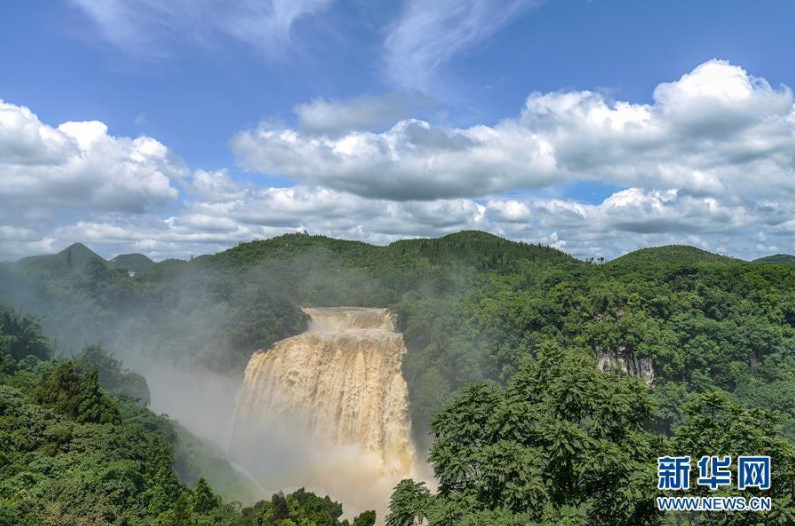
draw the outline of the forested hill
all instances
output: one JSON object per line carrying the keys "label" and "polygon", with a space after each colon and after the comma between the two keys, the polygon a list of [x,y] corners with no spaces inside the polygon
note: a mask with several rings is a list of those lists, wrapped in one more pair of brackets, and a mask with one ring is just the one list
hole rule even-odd
{"label": "forested hill", "polygon": [[795,256],[782,254],[768,256],[754,260],[754,263],[761,264],[777,264],[784,265],[795,266]]}
{"label": "forested hill", "polygon": [[93,261],[103,264],[107,264],[106,260],[81,243],[74,243],[57,254],[41,256],[33,256],[25,258],[16,263],[17,265],[32,268],[38,268],[47,269],[53,271],[80,269],[84,268],[88,263]]}
{"label": "forested hill", "polygon": [[224,265],[232,262],[246,264],[256,264],[262,261],[277,259],[290,259],[322,252],[332,254],[340,261],[362,266],[391,264],[395,259],[416,264],[453,264],[479,268],[495,268],[504,264],[511,264],[524,260],[535,260],[553,262],[579,262],[576,259],[558,250],[549,247],[511,241],[482,231],[463,231],[438,238],[428,239],[424,238],[401,240],[386,246],[371,245],[367,243],[300,234],[279,236],[267,240],[244,243],[222,253],[202,259]]}
{"label": "forested hill", "polygon": [[640,250],[603,265],[578,260],[550,247],[513,242],[480,232],[463,232],[437,239],[410,239],[383,246],[298,234],[245,243],[224,252],[187,261],[170,260],[154,264],[134,275],[92,257],[75,266],[76,253],[68,265],[64,254],[44,265],[30,260],[0,266],[0,300],[40,317],[46,336],[62,354],[78,353],[85,345],[102,340],[107,350],[119,356],[144,355],[148,358],[200,365],[228,375],[239,375],[253,352],[306,329],[307,320],[300,306],[379,306],[395,311],[408,348],[403,367],[408,384],[413,429],[420,446],[431,446],[431,419],[466,385],[511,385],[524,364],[538,357],[541,349],[554,348],[633,371],[634,364],[644,363],[652,407],[643,429],[671,437],[686,420],[685,408],[702,394],[714,393],[746,410],[775,409],[765,420],[765,436],[774,428],[791,442],[795,435],[795,269],[785,264],[757,264],[720,256],[689,247],[662,247]]}
{"label": "forested hill", "polygon": [[659,264],[690,265],[700,263],[718,265],[729,265],[743,262],[744,261],[712,253],[695,247],[676,245],[657,247],[640,249],[613,260],[610,264],[620,265]]}
{"label": "forested hill", "polygon": [[94,258],[76,266],[88,249],[82,246],[68,267],[64,252],[53,258],[61,264],[30,264],[29,260],[0,267],[0,299],[41,317],[46,333],[64,353],[101,339],[113,353],[155,353],[159,359],[198,362],[216,370],[237,375],[253,352],[305,329],[307,321],[300,306],[379,306],[394,309],[409,348],[404,367],[410,390],[412,412],[419,439],[426,437],[428,420],[454,391],[473,381],[507,382],[524,356],[532,355],[542,342],[553,341],[620,358],[645,357],[653,362],[655,392],[669,412],[661,425],[670,426],[676,419],[676,408],[688,392],[721,387],[747,403],[782,410],[788,432],[795,435],[795,381],[790,373],[795,354],[795,268],[782,265],[757,265],[688,247],[672,246],[639,250],[603,265],[589,264],[550,247],[513,242],[482,232],[466,231],[436,239],[409,239],[382,246],[297,233],[243,244],[224,252],[184,261],[170,260],[152,265],[133,276]]}
{"label": "forested hill", "polygon": [[121,254],[108,261],[103,258],[82,243],[74,243],[56,254],[26,257],[18,261],[16,265],[21,267],[46,269],[52,272],[61,272],[84,268],[91,262],[104,265],[116,269],[122,269],[134,272],[143,272],[155,263],[144,254]]}

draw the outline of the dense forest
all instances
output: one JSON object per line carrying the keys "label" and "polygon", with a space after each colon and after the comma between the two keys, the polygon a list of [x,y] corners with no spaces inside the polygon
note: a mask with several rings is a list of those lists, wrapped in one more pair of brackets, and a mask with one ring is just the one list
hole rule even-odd
{"label": "dense forest", "polygon": [[[342,505],[301,489],[288,495],[279,494],[244,509],[239,502],[224,502],[202,477],[195,478],[199,469],[174,421],[146,409],[146,382],[94,344],[70,360],[52,358],[52,351],[36,320],[3,306],[0,310],[0,525],[16,526],[31,525],[69,526],[111,524],[130,525],[307,525],[340,526],[350,524],[347,520],[340,521]],[[353,520],[355,526],[373,526],[375,512],[364,512]]]}
{"label": "dense forest", "polygon": [[301,234],[245,243],[219,254],[153,264],[133,254],[106,261],[79,244],[59,253],[0,265],[0,298],[11,307],[3,310],[3,396],[0,410],[3,480],[0,501],[5,514],[35,523],[37,517],[80,516],[80,506],[103,508],[107,522],[120,524],[192,515],[182,523],[277,524],[261,518],[300,508],[326,511],[333,522],[294,522],[298,524],[337,524],[337,504],[306,493],[284,496],[241,510],[217,497],[204,480],[179,474],[190,470],[173,422],[146,410],[146,381],[122,367],[115,357],[141,356],[178,363],[198,363],[220,373],[238,376],[253,352],[306,328],[302,306],[372,306],[392,308],[409,350],[403,364],[416,440],[429,454],[440,488],[436,493],[411,480],[395,488],[388,525],[409,525],[424,517],[432,524],[655,524],[668,520],[709,524],[707,516],[666,517],[653,510],[655,457],[675,453],[710,454],[719,444],[721,452],[770,454],[774,458],[775,508],[771,513],[729,517],[732,524],[795,524],[795,268],[785,256],[750,263],[680,246],[644,249],[603,264],[578,260],[552,248],[508,241],[482,232],[463,232],[438,239],[403,240],[384,247]]}

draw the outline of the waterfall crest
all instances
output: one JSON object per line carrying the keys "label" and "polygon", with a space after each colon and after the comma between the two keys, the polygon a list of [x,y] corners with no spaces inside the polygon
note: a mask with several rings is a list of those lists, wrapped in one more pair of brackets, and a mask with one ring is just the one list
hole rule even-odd
{"label": "waterfall crest", "polygon": [[[262,462],[259,471],[271,484],[294,484],[298,486],[316,486],[344,498],[347,489],[357,488],[360,496],[371,493],[381,480],[389,489],[398,480],[414,476],[416,454],[412,440],[407,398],[407,384],[401,373],[401,362],[406,350],[402,335],[396,332],[392,316],[388,309],[335,307],[303,309],[311,318],[309,329],[300,335],[280,341],[266,351],[255,353],[246,367],[244,385],[238,400],[235,428],[229,453],[242,464],[248,466],[268,448],[271,454],[268,462]],[[389,496],[388,488],[386,494],[363,500],[351,496],[345,499],[365,507],[378,507]]]}

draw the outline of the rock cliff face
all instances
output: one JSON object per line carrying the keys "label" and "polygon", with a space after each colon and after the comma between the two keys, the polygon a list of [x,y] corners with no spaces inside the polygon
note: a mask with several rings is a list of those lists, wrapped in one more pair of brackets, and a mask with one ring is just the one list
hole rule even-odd
{"label": "rock cliff face", "polygon": [[634,351],[625,347],[620,347],[614,351],[609,351],[597,346],[596,351],[599,369],[603,371],[612,370],[618,370],[622,373],[640,377],[650,386],[654,384],[654,374],[653,363],[651,359],[646,357],[638,357]]}

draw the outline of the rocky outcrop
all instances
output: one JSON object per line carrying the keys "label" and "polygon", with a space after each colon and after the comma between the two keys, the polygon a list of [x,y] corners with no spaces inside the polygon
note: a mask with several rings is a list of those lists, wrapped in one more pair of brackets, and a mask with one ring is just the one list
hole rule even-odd
{"label": "rocky outcrop", "polygon": [[597,364],[599,369],[603,371],[616,370],[624,374],[628,374],[642,378],[651,387],[654,381],[654,372],[652,358],[644,357],[638,357],[635,351],[622,346],[615,350],[606,350],[598,346],[595,349],[598,361]]}

